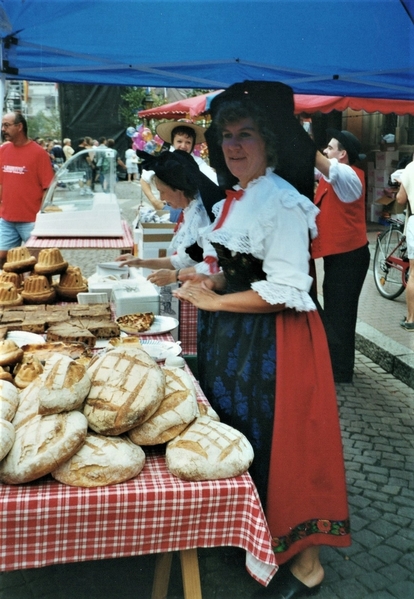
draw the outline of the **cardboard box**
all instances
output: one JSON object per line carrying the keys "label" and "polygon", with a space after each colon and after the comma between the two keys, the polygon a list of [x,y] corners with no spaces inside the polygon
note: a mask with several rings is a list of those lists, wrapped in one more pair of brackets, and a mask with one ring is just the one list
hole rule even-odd
{"label": "cardboard box", "polygon": [[384,196],[384,186],[380,186],[382,187],[369,187],[367,191],[367,200],[368,204],[372,204]]}
{"label": "cardboard box", "polygon": [[[139,226],[142,233],[142,253],[141,257],[144,259],[164,257],[167,256],[167,252],[174,232],[175,224],[170,222],[152,223],[143,223],[141,222]],[[162,211],[157,211],[157,214],[161,215],[166,214]]]}
{"label": "cardboard box", "polygon": [[395,200],[384,194],[381,198],[377,199],[375,203],[382,207],[382,211],[392,214],[400,214],[404,212],[405,206],[400,204]]}
{"label": "cardboard box", "polygon": [[156,287],[148,281],[145,280],[133,283],[131,280],[128,287],[123,283],[118,283],[113,287],[112,292],[111,299],[114,305],[116,317],[139,312],[152,312],[156,315],[160,315],[160,294]]}
{"label": "cardboard box", "polygon": [[375,151],[375,169],[385,169],[391,167],[396,167],[398,163],[399,159],[399,151],[396,150],[392,151]]}

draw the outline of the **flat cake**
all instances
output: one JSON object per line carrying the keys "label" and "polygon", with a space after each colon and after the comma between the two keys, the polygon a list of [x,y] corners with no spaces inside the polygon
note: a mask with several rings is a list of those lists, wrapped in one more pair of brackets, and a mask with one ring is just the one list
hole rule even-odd
{"label": "flat cake", "polygon": [[154,313],[150,312],[144,313],[129,314],[119,317],[116,321],[119,325],[122,331],[134,334],[147,331],[153,323],[155,318]]}
{"label": "flat cake", "polygon": [[88,329],[76,323],[68,322],[63,322],[59,324],[54,324],[49,327],[46,334],[47,341],[60,341],[64,343],[83,343],[92,349],[95,346],[96,338]]}
{"label": "flat cake", "polygon": [[120,333],[120,328],[118,324],[112,321],[104,319],[100,319],[81,319],[77,321],[77,324],[86,328],[94,335],[99,339],[106,339],[116,337],[118,337]]}

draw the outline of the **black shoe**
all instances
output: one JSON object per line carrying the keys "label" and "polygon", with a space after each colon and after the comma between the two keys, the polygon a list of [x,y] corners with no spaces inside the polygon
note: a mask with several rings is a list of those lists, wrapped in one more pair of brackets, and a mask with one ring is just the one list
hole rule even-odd
{"label": "black shoe", "polygon": [[316,595],[321,590],[322,583],[319,584],[312,587],[307,586],[294,576],[288,567],[286,567],[279,571],[271,582],[268,588],[262,589],[255,594],[255,597],[260,598],[258,597],[273,599],[293,599],[301,597],[308,597]]}

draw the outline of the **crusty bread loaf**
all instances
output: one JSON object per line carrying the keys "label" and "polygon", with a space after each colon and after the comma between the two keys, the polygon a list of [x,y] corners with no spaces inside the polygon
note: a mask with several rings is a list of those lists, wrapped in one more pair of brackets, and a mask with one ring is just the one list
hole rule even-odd
{"label": "crusty bread loaf", "polygon": [[141,447],[133,444],[126,437],[110,437],[89,433],[84,443],[77,453],[50,474],[60,482],[68,485],[84,487],[95,487],[120,483],[138,475],[144,467],[145,461],[145,454]]}
{"label": "crusty bread loaf", "polygon": [[13,424],[7,420],[0,418],[0,462],[8,454],[12,447],[14,443],[15,439],[15,430]]}
{"label": "crusty bread loaf", "polygon": [[165,396],[161,404],[155,413],[141,425],[129,431],[128,435],[131,440],[138,445],[154,445],[168,442],[182,432],[196,417],[198,413],[196,394],[195,388],[191,378],[187,373],[180,368],[174,368],[163,368],[166,377]]}
{"label": "crusty bread loaf", "polygon": [[38,377],[24,389],[19,392],[19,403],[12,422],[16,430],[22,426],[31,419],[38,415],[39,405],[38,395],[39,391],[39,377]]}
{"label": "crusty bread loaf", "polygon": [[80,409],[89,391],[91,385],[91,381],[89,375],[86,370],[85,366],[73,360],[68,356],[60,354],[56,354],[48,358],[45,364],[43,373],[39,377],[39,390],[38,394],[39,406],[39,414],[51,414],[78,409]]}
{"label": "crusty bread loaf", "polygon": [[17,410],[19,403],[19,392],[14,385],[10,382],[6,380],[0,380],[0,418],[4,419],[10,422],[12,421]]}
{"label": "crusty bread loaf", "polygon": [[164,398],[165,392],[165,375],[159,365],[143,350],[132,348],[125,349],[120,346],[92,361],[88,369],[91,380],[91,387],[85,403],[84,413],[88,420],[90,428],[99,434],[118,435],[139,425],[150,417],[158,408]]}
{"label": "crusty bread loaf", "polygon": [[198,416],[207,416],[213,420],[220,422],[220,418],[213,408],[208,404],[203,403],[199,402],[198,405],[198,409],[199,411]]}
{"label": "crusty bread loaf", "polygon": [[234,477],[243,473],[249,468],[254,456],[252,446],[244,435],[235,429],[223,423],[215,421],[206,416],[201,416],[188,426],[183,433],[168,443],[166,451],[166,463],[170,472],[181,479],[194,481],[205,480],[211,480]]}
{"label": "crusty bread loaf", "polygon": [[51,472],[77,452],[86,439],[87,431],[87,421],[83,414],[77,410],[72,412],[42,416],[38,415],[16,430],[16,437],[12,448],[0,465],[0,481],[7,484],[19,484],[29,482],[45,475]]}

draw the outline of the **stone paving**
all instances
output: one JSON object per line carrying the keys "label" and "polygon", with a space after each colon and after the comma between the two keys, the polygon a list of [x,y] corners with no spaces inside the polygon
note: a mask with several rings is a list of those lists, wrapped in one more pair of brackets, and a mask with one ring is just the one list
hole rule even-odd
{"label": "stone paving", "polygon": [[[318,596],[322,599],[414,599],[414,390],[371,359],[358,351],[356,357],[356,370],[353,385],[337,385],[338,401],[343,437],[353,540],[352,547],[344,549],[323,548],[321,553],[325,572],[324,586]],[[0,574],[0,599],[150,599],[155,556],[141,556],[131,558],[63,565]],[[251,599],[259,586],[247,573],[244,567],[244,553],[236,548],[199,549],[199,558],[203,599]],[[383,340],[389,339],[383,330],[384,318],[395,323],[392,342],[404,348],[409,354],[413,337],[398,327],[399,313],[404,311],[404,304],[389,301],[370,294],[378,316],[369,325],[377,335],[377,356],[383,357],[394,349]],[[168,599],[183,599],[178,557],[174,556]],[[125,198],[121,194],[121,205],[132,215],[136,203],[123,186]],[[373,309],[369,310],[369,299],[364,299],[367,306],[361,311],[359,325],[365,325],[366,311],[372,315]],[[370,285],[372,274],[368,273],[366,285]]]}

